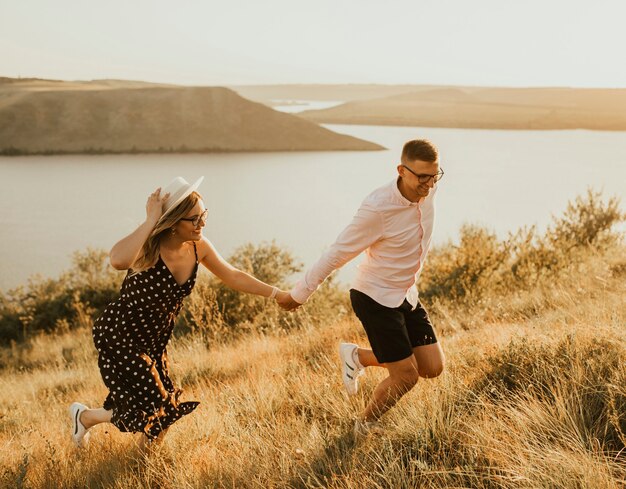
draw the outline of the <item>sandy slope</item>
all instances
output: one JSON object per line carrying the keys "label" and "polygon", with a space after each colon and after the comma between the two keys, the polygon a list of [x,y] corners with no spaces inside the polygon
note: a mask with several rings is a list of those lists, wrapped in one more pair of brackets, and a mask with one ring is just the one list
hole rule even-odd
{"label": "sandy slope", "polygon": [[412,92],[420,88],[436,88],[436,86],[396,85],[364,84],[347,84],[337,85],[315,84],[286,84],[284,85],[234,85],[229,87],[245,98],[271,105],[271,100],[305,100],[328,101],[345,101],[373,99]]}
{"label": "sandy slope", "polygon": [[419,126],[430,127],[486,128],[497,129],[569,129],[626,130],[626,89],[516,88],[446,87],[417,87],[413,92],[373,99],[352,101],[329,109],[302,112],[301,116],[316,122],[327,123]]}
{"label": "sandy slope", "polygon": [[382,149],[377,144],[338,134],[295,116],[274,111],[260,104],[246,100],[227,88],[213,87],[181,87],[111,80],[100,80],[92,82],[64,82],[44,80],[13,80],[0,78],[0,152],[10,153],[157,152],[269,151],[298,150],[367,150]]}

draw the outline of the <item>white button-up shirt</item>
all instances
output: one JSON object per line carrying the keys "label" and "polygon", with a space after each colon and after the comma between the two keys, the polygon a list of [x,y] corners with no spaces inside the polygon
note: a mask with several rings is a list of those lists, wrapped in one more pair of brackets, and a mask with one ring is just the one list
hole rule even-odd
{"label": "white button-up shirt", "polygon": [[335,242],[307,272],[291,291],[291,295],[296,302],[303,303],[309,298],[332,271],[338,269],[365,250],[366,255],[352,284],[353,288],[369,296],[380,304],[389,307],[399,307],[406,298],[413,307],[417,306],[418,296],[416,284],[431,244],[435,213],[434,202],[437,185],[432,188],[428,196],[416,204],[403,197],[398,188],[398,182],[395,178],[391,183],[377,189],[365,198],[352,221],[341,233]]}

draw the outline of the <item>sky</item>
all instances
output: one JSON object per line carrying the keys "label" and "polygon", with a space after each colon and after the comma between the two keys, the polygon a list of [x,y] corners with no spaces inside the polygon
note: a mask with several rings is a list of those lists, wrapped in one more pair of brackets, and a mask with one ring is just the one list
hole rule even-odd
{"label": "sky", "polygon": [[356,83],[521,86],[626,87],[626,28],[626,1],[539,0],[516,1],[508,0],[275,0],[179,1],[143,0],[95,2],[80,0],[0,0],[0,76],[82,80],[110,78],[194,85],[223,85],[293,83]]}

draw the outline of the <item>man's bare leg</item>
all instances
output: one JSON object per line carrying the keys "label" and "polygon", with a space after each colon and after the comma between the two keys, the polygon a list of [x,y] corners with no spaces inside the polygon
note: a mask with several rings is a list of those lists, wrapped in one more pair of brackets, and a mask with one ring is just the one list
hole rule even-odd
{"label": "man's bare leg", "polygon": [[445,364],[445,356],[439,342],[428,345],[420,346],[413,348],[414,357],[418,367],[419,376],[423,378],[433,378],[438,376],[443,372]]}
{"label": "man's bare leg", "polygon": [[363,367],[374,367],[372,366],[381,367],[385,365],[378,362],[372,350],[359,347],[357,349],[358,360]]}
{"label": "man's bare leg", "polygon": [[357,352],[359,361],[363,367],[384,367],[388,369],[390,375],[380,383],[375,389],[371,400],[361,417],[365,421],[376,421],[396,403],[403,395],[414,387],[420,377],[429,378],[437,377],[443,371],[445,363],[445,357],[439,342],[430,345],[420,346],[413,348],[413,356],[397,362],[379,363],[371,349],[358,348]]}
{"label": "man's bare leg", "polygon": [[[445,363],[445,356],[439,343],[428,345],[413,348],[413,352],[417,362],[420,376],[426,378],[430,378],[438,376],[443,370]],[[385,363],[379,363],[371,349],[358,347],[357,352],[360,364],[364,367],[385,367]]]}
{"label": "man's bare leg", "polygon": [[414,356],[412,354],[410,357],[396,362],[389,362],[384,365],[389,372],[389,376],[380,383],[375,389],[371,400],[361,416],[363,421],[376,421],[386,412],[405,394],[414,387],[419,379],[419,375],[417,363]]}

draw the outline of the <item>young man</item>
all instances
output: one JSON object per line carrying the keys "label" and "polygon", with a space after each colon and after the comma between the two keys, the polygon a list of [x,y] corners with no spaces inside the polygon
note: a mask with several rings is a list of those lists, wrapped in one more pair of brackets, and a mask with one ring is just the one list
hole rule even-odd
{"label": "young man", "polygon": [[365,250],[366,254],[350,291],[352,305],[366,332],[372,349],[361,348],[354,344],[344,343],[339,344],[343,379],[348,395],[356,394],[358,387],[358,379],[365,367],[376,366],[387,368],[388,376],[375,389],[371,400],[355,426],[355,434],[361,435],[380,430],[378,419],[416,384],[419,377],[430,378],[438,376],[444,368],[444,355],[435,335],[427,313],[419,302],[416,284],[430,246],[434,220],[434,199],[438,182],[444,174],[439,165],[437,149],[428,140],[411,140],[404,145],[400,163],[397,167],[398,177],[388,184],[375,190],[364,200],[352,221],[344,230],[330,248],[308,271],[302,280],[298,282],[289,295],[278,301],[283,310],[294,310],[307,300],[332,271],[338,269]]}

